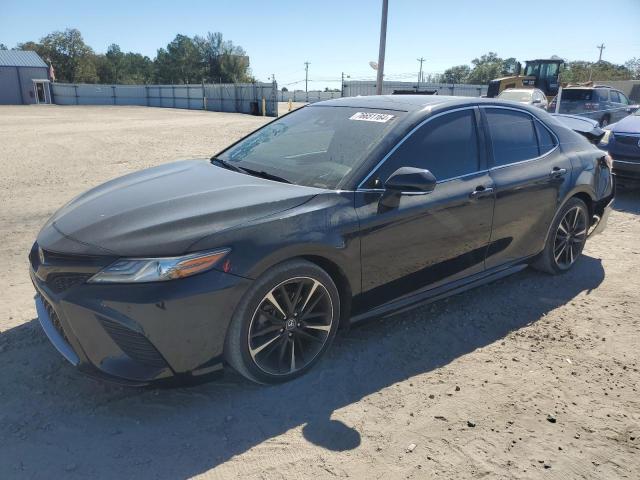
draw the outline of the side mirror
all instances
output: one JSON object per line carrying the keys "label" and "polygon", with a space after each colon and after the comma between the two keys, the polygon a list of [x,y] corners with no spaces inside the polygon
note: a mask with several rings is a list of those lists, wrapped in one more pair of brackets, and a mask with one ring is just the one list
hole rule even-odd
{"label": "side mirror", "polygon": [[435,177],[429,170],[410,167],[401,167],[392,174],[385,183],[385,190],[398,193],[406,192],[427,193],[433,191],[437,182]]}

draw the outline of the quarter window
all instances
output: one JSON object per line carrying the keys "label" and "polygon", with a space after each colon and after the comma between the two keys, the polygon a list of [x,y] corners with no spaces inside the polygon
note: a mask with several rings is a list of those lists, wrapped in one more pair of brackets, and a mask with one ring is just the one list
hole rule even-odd
{"label": "quarter window", "polygon": [[547,153],[555,147],[556,145],[554,138],[547,128],[545,128],[539,121],[534,121],[535,126],[537,134],[539,147],[539,155],[543,155]]}
{"label": "quarter window", "polygon": [[487,108],[486,115],[490,133],[493,150],[494,166],[500,166],[538,157],[539,153],[537,137],[533,119],[530,115],[512,110]]}
{"label": "quarter window", "polygon": [[369,187],[380,188],[392,173],[400,167],[414,167],[430,170],[439,181],[453,178],[475,172],[479,169],[478,144],[475,115],[475,111],[471,108],[459,111],[445,114],[426,123],[403,142],[383,164],[372,177]]}

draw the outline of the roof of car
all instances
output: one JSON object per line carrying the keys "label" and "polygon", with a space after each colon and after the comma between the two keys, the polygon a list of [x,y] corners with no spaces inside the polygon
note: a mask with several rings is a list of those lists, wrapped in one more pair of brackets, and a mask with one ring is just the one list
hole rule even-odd
{"label": "roof of car", "polygon": [[506,89],[499,93],[502,93],[500,94],[507,92],[532,92],[535,90],[539,90],[539,89],[531,87],[532,88],[514,88]]}
{"label": "roof of car", "polygon": [[352,107],[402,111],[414,111],[421,110],[427,107],[445,104],[456,104],[475,103],[480,99],[476,97],[463,97],[432,95],[376,95],[370,96],[344,97],[315,103],[310,106],[329,106]]}

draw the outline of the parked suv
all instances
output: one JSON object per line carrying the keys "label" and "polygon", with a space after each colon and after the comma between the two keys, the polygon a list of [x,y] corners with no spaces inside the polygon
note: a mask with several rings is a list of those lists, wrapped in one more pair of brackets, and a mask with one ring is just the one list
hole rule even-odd
{"label": "parked suv", "polygon": [[[634,110],[625,94],[608,86],[596,85],[592,87],[567,87],[562,89],[560,96],[560,104],[559,113],[585,116],[593,119],[599,122],[602,127],[618,121],[632,113]],[[549,109],[550,111],[555,112],[557,97],[552,100]]]}

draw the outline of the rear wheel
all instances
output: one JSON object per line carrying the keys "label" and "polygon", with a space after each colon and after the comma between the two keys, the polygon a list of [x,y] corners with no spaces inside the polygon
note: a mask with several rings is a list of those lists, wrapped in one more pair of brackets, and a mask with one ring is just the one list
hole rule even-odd
{"label": "rear wheel", "polygon": [[588,209],[583,200],[574,197],[567,202],[558,213],[552,225],[545,248],[533,266],[538,269],[553,274],[562,273],[570,269],[575,263],[582,252],[585,244],[589,227],[589,218]]}
{"label": "rear wheel", "polygon": [[609,125],[610,121],[609,116],[606,115],[602,117],[602,118],[600,121],[600,126],[603,128]]}
{"label": "rear wheel", "polygon": [[318,361],[332,342],[338,326],[340,306],[337,288],[328,274],[315,264],[302,260],[294,260],[279,265],[269,270],[258,279],[238,306],[228,331],[225,347],[225,356],[230,365],[248,379],[260,383],[278,383],[290,380],[304,374]]}

